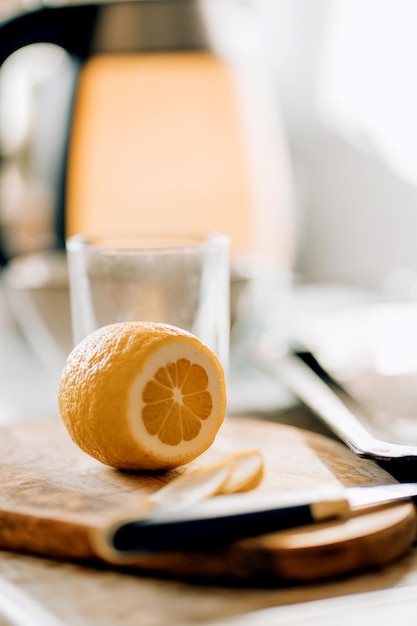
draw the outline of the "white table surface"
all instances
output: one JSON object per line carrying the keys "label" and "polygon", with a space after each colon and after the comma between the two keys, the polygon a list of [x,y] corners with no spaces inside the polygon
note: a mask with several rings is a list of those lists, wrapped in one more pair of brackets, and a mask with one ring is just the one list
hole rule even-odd
{"label": "white table surface", "polygon": [[7,423],[20,419],[29,419],[41,415],[48,416],[57,413],[57,387],[60,373],[49,371],[45,368],[31,349],[17,324],[7,301],[0,280],[0,424]]}

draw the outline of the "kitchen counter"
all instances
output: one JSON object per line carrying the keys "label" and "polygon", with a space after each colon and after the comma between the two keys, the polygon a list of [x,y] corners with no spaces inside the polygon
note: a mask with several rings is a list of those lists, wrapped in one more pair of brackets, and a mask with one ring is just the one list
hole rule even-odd
{"label": "kitchen counter", "polygon": [[[82,566],[76,564],[4,551],[0,552],[0,623],[30,626],[116,626],[198,626],[266,626],[270,624],[346,625],[358,620],[381,624],[391,623],[393,618],[401,619],[403,625],[414,623],[417,606],[417,550],[415,546],[407,555],[383,569],[314,584],[253,587],[244,588],[232,585],[202,584],[119,572],[102,567]],[[0,303],[0,423],[4,424],[44,416],[57,416],[56,395],[58,375],[44,370],[25,342],[3,297]],[[267,415],[268,420],[297,424],[317,429],[317,421],[308,411],[293,405]]]}

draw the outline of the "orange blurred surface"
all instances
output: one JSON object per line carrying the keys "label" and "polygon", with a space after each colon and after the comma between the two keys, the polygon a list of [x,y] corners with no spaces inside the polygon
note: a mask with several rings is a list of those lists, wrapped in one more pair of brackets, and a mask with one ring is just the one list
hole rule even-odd
{"label": "orange blurred surface", "polygon": [[160,53],[141,55],[103,55],[89,59],[82,72],[75,107],[69,159],[67,207],[67,233],[153,230],[169,232],[173,230],[201,231],[215,229],[231,235],[233,252],[246,253],[256,248],[253,211],[253,202],[247,151],[238,102],[230,69],[209,53],[182,52],[171,54]]}

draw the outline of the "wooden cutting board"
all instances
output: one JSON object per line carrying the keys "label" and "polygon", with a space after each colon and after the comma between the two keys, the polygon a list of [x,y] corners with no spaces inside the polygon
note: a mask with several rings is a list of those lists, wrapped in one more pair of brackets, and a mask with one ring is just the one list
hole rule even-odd
{"label": "wooden cutting board", "polygon": [[[394,479],[374,463],[357,457],[339,442],[304,430],[268,422],[233,417],[227,418],[212,448],[187,467],[165,473],[147,474],[121,472],[104,466],[79,450],[71,440],[59,419],[18,423],[0,429],[1,490],[0,499],[0,547],[17,551],[35,553],[57,558],[104,562],[93,538],[115,513],[124,509],[140,508],[141,499],[187,469],[211,462],[236,450],[257,448],[262,452],[265,464],[265,476],[258,490],[288,490],[334,484],[349,486],[394,483]],[[129,566],[141,571],[179,576],[230,577],[234,579],[311,581],[385,565],[405,553],[416,538],[416,513],[413,505],[407,502],[383,507],[338,521],[283,531],[239,541],[215,551],[194,553],[176,553],[142,556]],[[120,568],[118,563],[107,564]]]}

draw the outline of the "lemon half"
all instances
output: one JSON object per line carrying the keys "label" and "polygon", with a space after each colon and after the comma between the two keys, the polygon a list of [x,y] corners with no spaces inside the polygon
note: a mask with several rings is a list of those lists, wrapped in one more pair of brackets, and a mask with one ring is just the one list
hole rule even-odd
{"label": "lemon half", "polygon": [[59,409],[64,423],[73,441],[83,450],[103,463],[121,469],[152,470],[173,468],[189,462],[201,454],[212,444],[225,416],[226,408],[226,388],[223,368],[215,353],[194,335],[173,326],[147,322],[123,322],[100,328],[77,345],[69,355],[63,370],[58,393]]}

